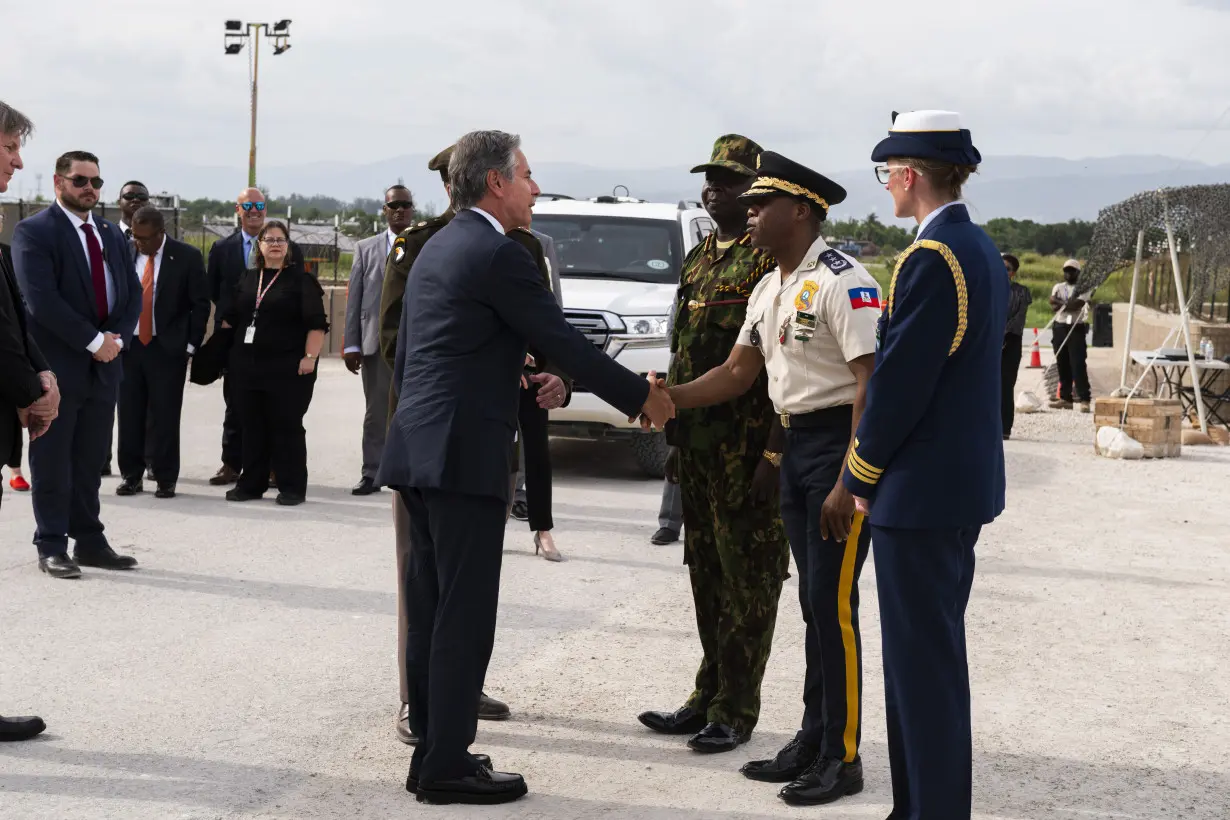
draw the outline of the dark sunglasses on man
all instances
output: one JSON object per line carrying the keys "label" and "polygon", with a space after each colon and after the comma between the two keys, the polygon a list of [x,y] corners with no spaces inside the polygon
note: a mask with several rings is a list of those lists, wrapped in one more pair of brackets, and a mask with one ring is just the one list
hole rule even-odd
{"label": "dark sunglasses on man", "polygon": [[89,177],[82,175],[76,175],[69,177],[60,177],[70,182],[75,188],[82,189],[90,185],[96,190],[103,188],[104,180],[100,177]]}
{"label": "dark sunglasses on man", "polygon": [[134,201],[145,202],[149,201],[149,195],[145,193],[135,192],[130,192],[121,194],[120,199],[127,201]]}
{"label": "dark sunglasses on man", "polygon": [[412,201],[401,200],[398,200],[385,203],[385,208],[391,211],[396,210],[410,210],[414,207]]}
{"label": "dark sunglasses on man", "polygon": [[258,211],[264,211],[266,206],[264,202],[245,202],[240,205],[244,211],[250,211],[254,208]]}

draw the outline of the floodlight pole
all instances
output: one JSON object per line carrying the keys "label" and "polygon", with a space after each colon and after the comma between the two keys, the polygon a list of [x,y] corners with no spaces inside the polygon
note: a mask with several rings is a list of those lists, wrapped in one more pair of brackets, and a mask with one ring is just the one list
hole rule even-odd
{"label": "floodlight pole", "polygon": [[1187,304],[1180,273],[1179,259],[1173,231],[1167,206],[1165,220],[1165,227],[1170,250],[1170,254],[1176,291],[1180,309],[1182,333],[1186,344],[1190,373],[1201,431],[1207,435],[1207,422],[1200,382],[1200,374],[1197,368],[1194,353],[1192,347]]}
{"label": "floodlight pole", "polygon": [[1142,262],[1145,233],[1143,228],[1138,234],[1136,251],[1124,344],[1124,348],[1121,372],[1121,388],[1127,388],[1127,376],[1129,363],[1131,359],[1131,342],[1135,308],[1137,301],[1137,293],[1140,270]]}
{"label": "floodlight pole", "polygon": [[250,141],[249,174],[248,183],[249,187],[256,187],[256,142],[259,62],[259,40],[260,30],[265,24],[258,23],[254,24],[249,23],[248,28],[253,38],[252,42],[253,56],[253,69],[251,93],[251,118]]}

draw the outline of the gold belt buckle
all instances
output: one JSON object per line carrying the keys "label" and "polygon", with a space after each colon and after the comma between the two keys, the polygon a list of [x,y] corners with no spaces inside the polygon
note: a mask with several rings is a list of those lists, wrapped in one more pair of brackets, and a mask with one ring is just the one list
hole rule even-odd
{"label": "gold belt buckle", "polygon": [[785,429],[790,429],[790,415],[786,412],[782,412],[778,415],[780,415],[781,426]]}

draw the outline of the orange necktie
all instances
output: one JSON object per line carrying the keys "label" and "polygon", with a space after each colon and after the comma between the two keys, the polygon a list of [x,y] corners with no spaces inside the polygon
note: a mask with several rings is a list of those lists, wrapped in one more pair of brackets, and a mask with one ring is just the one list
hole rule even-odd
{"label": "orange necktie", "polygon": [[149,345],[153,338],[153,308],[155,285],[154,279],[155,267],[155,255],[149,255],[147,259],[142,279],[142,307],[139,319],[138,330],[138,337],[143,345]]}

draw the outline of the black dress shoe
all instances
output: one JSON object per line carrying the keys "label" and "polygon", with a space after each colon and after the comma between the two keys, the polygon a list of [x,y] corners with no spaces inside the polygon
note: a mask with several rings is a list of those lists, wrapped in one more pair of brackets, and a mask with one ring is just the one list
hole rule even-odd
{"label": "black dress shoe", "polygon": [[404,703],[400,707],[396,723],[396,731],[398,739],[402,742],[408,745],[417,745],[419,739],[410,728],[409,721],[409,705]]}
{"label": "black dress shoe", "polygon": [[145,480],[156,481],[156,477],[153,471],[152,467],[147,467],[145,474]]}
{"label": "black dress shoe", "polygon": [[813,765],[819,755],[819,748],[796,739],[787,744],[772,760],[756,760],[748,762],[740,770],[744,776],[757,781],[779,783],[789,783],[797,779]]}
{"label": "black dress shoe", "polygon": [[508,719],[510,715],[509,707],[504,703],[488,696],[484,692],[480,696],[478,710],[478,718],[484,720],[490,720],[495,721]]}
{"label": "black dress shoe", "polygon": [[517,500],[512,504],[510,516],[514,519],[520,521],[528,521],[528,505],[526,501]]}
{"label": "black dress shoe", "polygon": [[864,782],[861,761],[857,759],[850,763],[834,758],[820,758],[796,780],[781,789],[779,796],[787,803],[793,805],[817,805],[831,803],[845,796],[857,794],[863,790]]}
{"label": "black dress shoe", "polygon": [[675,735],[694,734],[704,728],[708,723],[705,710],[685,705],[674,712],[652,711],[647,711],[638,715],[638,720],[647,727],[659,733]]}
{"label": "black dress shoe", "polygon": [[111,570],[129,570],[135,568],[139,562],[135,558],[118,554],[108,545],[84,549],[79,545],[74,551],[74,559],[79,565]]}
{"label": "black dress shoe", "polygon": [[113,475],[112,465],[108,463],[102,467],[100,471],[100,477],[109,477]]}
{"label": "black dress shoe", "polygon": [[496,772],[484,767],[472,775],[455,779],[419,784],[416,791],[418,801],[433,804],[476,804],[491,805],[511,802],[527,794],[528,789],[524,779],[520,774]]}
{"label": "black dress shoe", "polygon": [[376,484],[372,478],[364,477],[351,489],[351,494],[357,496],[364,496],[376,493],[380,491],[380,486]]}
{"label": "black dress shoe", "polygon": [[160,484],[155,493],[155,498],[164,499],[174,498],[176,495],[176,484]]}
{"label": "black dress shoe", "polygon": [[229,490],[225,493],[225,499],[229,501],[238,502],[244,502],[253,500],[257,500],[263,497],[263,494],[255,494],[248,492],[237,487]]}
{"label": "black dress shoe", "polygon": [[305,503],[305,496],[279,492],[276,498],[276,503],[283,506],[296,506]]}
{"label": "black dress shoe", "polygon": [[[406,783],[406,790],[412,794],[418,794],[418,776],[412,765],[408,773]],[[483,767],[490,769],[492,768],[491,758],[485,754],[473,754],[472,757]]]}
{"label": "black dress shoe", "polygon": [[116,496],[132,496],[144,492],[143,484],[140,478],[134,479],[124,478],[116,489]]}
{"label": "black dress shoe", "polygon": [[232,484],[239,480],[240,472],[224,464],[217,472],[214,476],[209,479],[209,484],[216,486],[222,486]]}
{"label": "black dress shoe", "polygon": [[664,545],[676,542],[679,538],[679,532],[665,527],[658,529],[650,539],[651,543],[655,545]]}
{"label": "black dress shoe", "polygon": [[39,567],[41,571],[55,578],[78,578],[82,575],[79,565],[66,555],[67,554],[39,557]]}
{"label": "black dress shoe", "polygon": [[31,739],[43,732],[47,728],[44,722],[40,717],[30,716],[28,717],[0,717],[0,741],[19,741]]}
{"label": "black dress shoe", "polygon": [[688,747],[697,752],[704,753],[719,753],[731,751],[748,740],[750,736],[739,732],[727,725],[711,722],[688,741]]}

